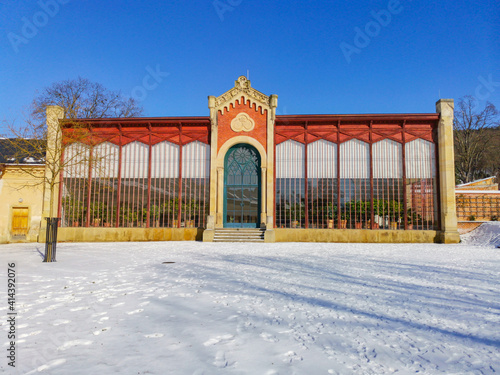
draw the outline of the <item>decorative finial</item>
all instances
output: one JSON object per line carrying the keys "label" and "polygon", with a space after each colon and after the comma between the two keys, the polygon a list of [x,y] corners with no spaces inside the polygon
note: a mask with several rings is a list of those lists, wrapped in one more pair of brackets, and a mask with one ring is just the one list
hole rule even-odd
{"label": "decorative finial", "polygon": [[244,89],[250,88],[250,81],[244,76],[240,76],[235,82],[235,87],[239,88]]}

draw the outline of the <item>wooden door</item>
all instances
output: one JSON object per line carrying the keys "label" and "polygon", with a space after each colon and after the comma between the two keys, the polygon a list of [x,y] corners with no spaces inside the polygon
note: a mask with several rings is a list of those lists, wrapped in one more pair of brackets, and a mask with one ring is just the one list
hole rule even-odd
{"label": "wooden door", "polygon": [[28,230],[28,208],[13,208],[12,223],[12,236],[19,237],[26,237]]}

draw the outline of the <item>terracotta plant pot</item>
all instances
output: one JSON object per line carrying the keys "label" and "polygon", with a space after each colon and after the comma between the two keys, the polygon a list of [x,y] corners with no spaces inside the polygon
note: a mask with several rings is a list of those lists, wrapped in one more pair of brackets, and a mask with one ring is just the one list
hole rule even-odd
{"label": "terracotta plant pot", "polygon": [[355,229],[362,229],[362,223],[360,222],[356,222],[355,225]]}
{"label": "terracotta plant pot", "polygon": [[334,225],[334,220],[328,220],[328,229],[333,229]]}
{"label": "terracotta plant pot", "polygon": [[345,220],[341,220],[340,223],[340,228],[342,229],[346,229],[347,225],[347,220],[343,219]]}

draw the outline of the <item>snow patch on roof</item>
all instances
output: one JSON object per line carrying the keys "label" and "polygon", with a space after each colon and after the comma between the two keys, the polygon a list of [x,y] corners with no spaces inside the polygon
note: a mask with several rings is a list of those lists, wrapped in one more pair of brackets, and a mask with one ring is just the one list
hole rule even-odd
{"label": "snow patch on roof", "polygon": [[457,195],[460,194],[500,194],[500,191],[498,190],[456,190],[455,192]]}
{"label": "snow patch on roof", "polygon": [[466,186],[470,185],[475,184],[479,182],[485,181],[490,179],[495,178],[495,176],[492,176],[477,180],[475,180],[470,182],[457,185],[455,186],[458,187]]}

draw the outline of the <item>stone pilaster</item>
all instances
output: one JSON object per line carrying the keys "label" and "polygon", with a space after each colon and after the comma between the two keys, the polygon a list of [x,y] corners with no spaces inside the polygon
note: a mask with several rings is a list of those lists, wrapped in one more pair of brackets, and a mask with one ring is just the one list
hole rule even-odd
{"label": "stone pilaster", "polygon": [[267,144],[268,145],[267,149],[267,179],[266,183],[267,197],[267,211],[266,226],[268,230],[274,228],[274,209],[275,205],[274,186],[275,183],[274,178],[274,157],[275,159],[274,151],[275,143],[274,134],[276,115],[276,111],[278,103],[278,95],[270,95],[269,105],[270,103],[270,110],[268,115]]}
{"label": "stone pilaster", "polygon": [[261,167],[261,209],[261,228],[265,228],[267,224],[267,195],[266,191],[267,183],[267,168],[265,167]]}
{"label": "stone pilaster", "polygon": [[[58,212],[59,184],[59,165],[62,153],[62,132],[59,124],[59,120],[64,118],[64,109],[59,106],[47,106],[46,111],[47,141],[44,186],[41,226],[39,236],[40,241],[45,241],[45,234],[46,222],[45,217],[56,217]],[[52,186],[49,182],[55,182]]]}
{"label": "stone pilaster", "polygon": [[[215,102],[216,100],[215,96],[208,96],[208,106],[210,111],[211,129],[211,140],[210,147],[211,145],[210,176],[210,189],[209,212],[209,216],[213,216],[215,218],[217,210],[217,163],[218,133],[217,110],[215,106]],[[215,219],[214,224],[215,226]]]}
{"label": "stone pilaster", "polygon": [[217,190],[217,207],[215,227],[222,228],[223,224],[224,217],[223,219],[224,209],[224,167],[217,167],[217,184],[216,188]]}
{"label": "stone pilaster", "polygon": [[436,104],[436,112],[440,114],[438,129],[439,177],[440,181],[441,223],[442,243],[456,243],[460,242],[460,237],[457,228],[456,206],[455,193],[455,176],[454,153],[453,121],[454,115],[454,103],[453,99],[440,99]]}

